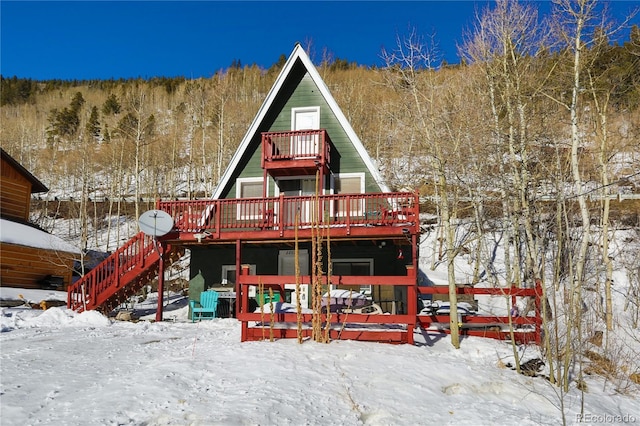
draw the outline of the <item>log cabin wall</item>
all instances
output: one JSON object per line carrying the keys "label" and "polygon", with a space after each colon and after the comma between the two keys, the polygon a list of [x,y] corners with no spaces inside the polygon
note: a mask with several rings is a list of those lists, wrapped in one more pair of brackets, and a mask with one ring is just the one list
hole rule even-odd
{"label": "log cabin wall", "polygon": [[58,290],[63,290],[71,283],[73,262],[74,254],[11,244],[2,243],[1,248],[2,254],[0,262],[0,283],[2,286],[22,288],[31,288],[38,289],[42,288],[40,281],[48,275],[61,276],[64,281],[63,287]]}
{"label": "log cabin wall", "polygon": [[19,219],[27,221],[29,217],[30,205],[30,198],[32,187],[31,182],[3,157],[1,162],[0,173],[0,215]]}

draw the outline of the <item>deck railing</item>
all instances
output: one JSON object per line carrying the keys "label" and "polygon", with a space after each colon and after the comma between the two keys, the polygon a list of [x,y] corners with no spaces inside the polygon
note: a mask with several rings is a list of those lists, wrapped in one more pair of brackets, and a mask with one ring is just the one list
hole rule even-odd
{"label": "deck railing", "polygon": [[[541,344],[542,328],[542,285],[541,281],[536,281],[535,287],[529,288],[507,287],[485,288],[465,286],[456,288],[456,295],[479,295],[483,296],[504,297],[508,299],[511,307],[516,306],[516,298],[531,298],[534,302],[533,310],[527,316],[508,316],[484,315],[461,315],[460,334],[501,339],[510,339],[513,332],[513,337],[517,343],[532,343]],[[450,333],[450,330],[446,324],[449,320],[449,315],[437,315],[418,315],[418,323],[425,329],[435,326],[445,333]],[[436,286],[434,287],[417,287],[418,295],[449,295],[449,286]]]}
{"label": "deck railing", "polygon": [[124,277],[136,270],[144,270],[145,266],[155,261],[159,258],[154,246],[152,238],[140,232],[115,251],[106,259],[68,288],[68,307],[79,312],[89,309],[94,309],[104,303],[106,298],[110,297],[130,282]]}
{"label": "deck railing", "polygon": [[358,194],[337,194],[314,196],[279,197],[235,199],[172,201],[158,201],[157,208],[168,213],[173,217],[176,231],[185,232],[200,232],[206,230],[217,233],[245,229],[285,229],[295,227],[308,227],[316,224],[332,226],[394,225],[405,223],[417,224],[419,214],[418,195],[414,193],[396,192],[392,193]]}
{"label": "deck railing", "polygon": [[330,139],[325,129],[318,130],[307,130],[280,132],[266,132],[262,133],[262,140],[263,166],[265,161],[293,160],[298,159],[317,159],[322,164],[328,164],[330,159]]}

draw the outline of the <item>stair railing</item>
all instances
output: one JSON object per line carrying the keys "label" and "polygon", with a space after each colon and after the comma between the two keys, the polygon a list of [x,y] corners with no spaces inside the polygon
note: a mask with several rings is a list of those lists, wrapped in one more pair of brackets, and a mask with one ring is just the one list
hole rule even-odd
{"label": "stair railing", "polygon": [[159,258],[152,238],[140,232],[115,251],[111,255],[68,288],[68,307],[78,312],[95,308],[105,301],[123,287],[128,284],[129,280],[123,278],[134,270],[141,271],[154,263]]}

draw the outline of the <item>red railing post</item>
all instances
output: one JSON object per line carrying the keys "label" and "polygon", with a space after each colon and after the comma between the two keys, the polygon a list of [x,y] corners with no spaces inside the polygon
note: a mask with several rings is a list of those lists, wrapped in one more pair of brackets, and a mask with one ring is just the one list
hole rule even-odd
{"label": "red railing post", "polygon": [[261,168],[265,170],[265,162],[267,154],[266,143],[267,145],[267,137],[264,132],[261,135]]}
{"label": "red railing post", "polygon": [[158,243],[159,264],[158,275],[158,287],[157,291],[158,295],[157,302],[157,307],[155,321],[158,322],[162,322],[163,318],[164,290],[164,274],[165,270],[164,265],[164,250],[165,246],[161,243]]}
{"label": "red railing post", "polygon": [[346,223],[347,235],[350,235],[351,227],[350,229],[351,221],[351,199],[349,195],[347,195],[345,201],[346,209],[345,213],[346,219]]}
{"label": "red railing post", "polygon": [[90,292],[91,296],[90,300],[90,304],[86,304],[86,300],[85,303],[86,307],[91,306],[91,307],[95,307],[97,303],[97,283],[95,279],[95,273],[93,276],[94,279],[90,286]]}
{"label": "red railing post", "polygon": [[[121,273],[120,268],[120,253],[122,253],[123,252],[119,249],[115,251],[114,252],[114,264],[113,271],[110,273],[114,275],[113,280],[115,286],[118,287],[119,285],[119,277]],[[95,284],[94,287],[96,287]]]}
{"label": "red railing post", "polygon": [[[249,306],[248,299],[248,290],[245,285],[238,282],[237,289],[241,291],[236,296],[236,300],[241,300],[239,310],[236,311],[239,313],[244,313],[242,310]],[[241,341],[243,342],[247,340],[248,336],[248,321],[242,319],[241,336]],[[249,265],[242,265],[241,270],[241,275],[245,276],[249,274]]]}
{"label": "red railing post", "polygon": [[277,210],[278,214],[278,227],[280,231],[281,238],[284,234],[284,221],[285,213],[284,194],[281,193],[278,200],[279,205]]}
{"label": "red railing post", "polygon": [[[414,338],[413,334],[417,321],[417,302],[418,298],[417,285],[417,275],[413,264],[411,265],[406,265],[407,275],[414,278],[414,284],[407,286],[407,314],[410,321],[407,324],[407,344],[414,344]],[[415,265],[415,257],[413,262]]]}
{"label": "red railing post", "polygon": [[223,206],[219,200],[216,200],[215,205],[214,219],[215,231],[216,238],[220,238],[221,231],[222,225],[221,223],[222,211]]}
{"label": "red railing post", "polygon": [[542,332],[542,313],[541,306],[542,300],[541,300],[543,293],[542,288],[542,284],[541,280],[536,280],[535,287],[535,341],[538,346],[540,346],[542,342],[541,336]]}

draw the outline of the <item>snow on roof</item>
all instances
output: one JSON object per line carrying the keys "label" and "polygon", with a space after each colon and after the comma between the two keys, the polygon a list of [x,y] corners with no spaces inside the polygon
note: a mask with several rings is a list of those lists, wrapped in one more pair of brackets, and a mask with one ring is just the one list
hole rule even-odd
{"label": "snow on roof", "polygon": [[0,242],[10,244],[20,245],[22,246],[80,254],[80,250],[76,247],[70,244],[58,237],[33,227],[11,221],[4,219],[0,219]]}

